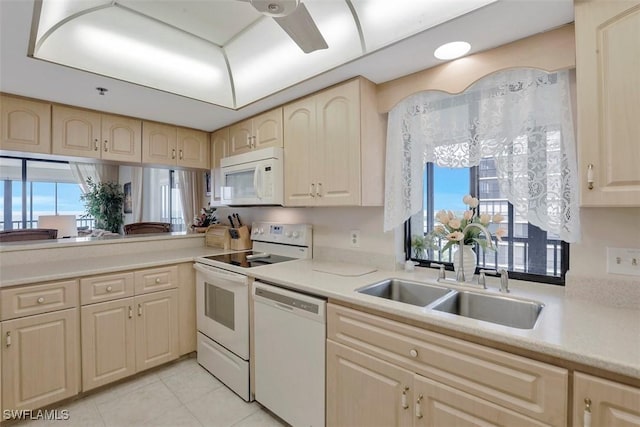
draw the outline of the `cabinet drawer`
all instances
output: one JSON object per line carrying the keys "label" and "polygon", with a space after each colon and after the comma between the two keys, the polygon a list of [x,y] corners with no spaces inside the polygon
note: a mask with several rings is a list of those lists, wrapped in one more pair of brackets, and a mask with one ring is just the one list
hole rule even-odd
{"label": "cabinet drawer", "polygon": [[0,320],[5,320],[43,313],[70,308],[76,307],[78,303],[78,280],[65,281],[36,285],[32,285],[16,288],[4,289],[0,291]]}
{"label": "cabinet drawer", "polygon": [[168,267],[165,267],[135,271],[135,294],[137,295],[162,290],[175,288],[177,287],[178,277],[177,266],[172,266]]}
{"label": "cabinet drawer", "polygon": [[134,272],[122,273],[80,279],[80,294],[81,304],[84,305],[121,298],[133,296],[134,292]]}
{"label": "cabinet drawer", "polygon": [[409,370],[528,416],[553,425],[565,425],[567,410],[568,372],[564,369],[451,337],[380,317],[339,306],[328,304],[328,338],[395,364]]}

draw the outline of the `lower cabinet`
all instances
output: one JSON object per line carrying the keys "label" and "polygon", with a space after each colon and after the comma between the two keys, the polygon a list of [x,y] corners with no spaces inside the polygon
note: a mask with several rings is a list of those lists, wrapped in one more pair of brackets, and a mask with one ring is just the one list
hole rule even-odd
{"label": "lower cabinet", "polygon": [[327,418],[329,426],[375,425],[386,426],[429,426],[470,425],[485,426],[566,426],[568,402],[568,370],[399,322],[330,303],[327,307]]}
{"label": "lower cabinet", "polygon": [[83,392],[92,389],[177,358],[179,354],[178,321],[178,290],[172,289],[82,307],[82,376]]}
{"label": "lower cabinet", "polygon": [[2,322],[2,408],[6,410],[21,410],[35,409],[72,396],[78,393],[80,373],[78,329],[78,309],[74,308],[44,314],[29,316]]}
{"label": "lower cabinet", "polygon": [[574,375],[573,414],[573,427],[589,426],[596,427],[622,426],[631,427],[640,427],[640,389],[589,375],[577,372]]}

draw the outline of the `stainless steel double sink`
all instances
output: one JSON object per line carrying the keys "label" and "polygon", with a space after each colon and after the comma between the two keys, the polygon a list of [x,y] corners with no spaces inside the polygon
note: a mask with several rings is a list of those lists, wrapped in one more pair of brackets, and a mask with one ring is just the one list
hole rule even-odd
{"label": "stainless steel double sink", "polygon": [[520,329],[532,329],[536,323],[544,304],[535,301],[523,300],[500,295],[492,295],[466,290],[460,290],[434,285],[397,279],[388,279],[356,290],[360,293],[408,304],[424,307],[429,309],[489,322]]}

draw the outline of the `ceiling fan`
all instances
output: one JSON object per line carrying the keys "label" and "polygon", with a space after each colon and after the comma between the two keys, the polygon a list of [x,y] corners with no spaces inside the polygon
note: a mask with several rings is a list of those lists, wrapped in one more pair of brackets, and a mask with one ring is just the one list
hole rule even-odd
{"label": "ceiling fan", "polygon": [[305,53],[310,53],[314,51],[328,48],[327,44],[308,11],[305,5],[299,0],[240,0],[248,2],[259,12],[265,15],[273,18],[276,22]]}

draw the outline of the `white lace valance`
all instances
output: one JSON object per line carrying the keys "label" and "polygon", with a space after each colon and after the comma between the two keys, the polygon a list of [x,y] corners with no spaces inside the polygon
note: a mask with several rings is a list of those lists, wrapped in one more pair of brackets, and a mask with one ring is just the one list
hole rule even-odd
{"label": "white lace valance", "polygon": [[432,91],[418,93],[401,101],[389,114],[387,141],[384,226],[385,231],[394,229],[423,208],[423,174],[426,161],[446,167],[468,167],[478,165],[482,157],[494,157],[500,190],[514,206],[516,212],[531,223],[569,242],[579,241],[579,233],[577,163],[572,118],[568,71],[552,73],[531,69],[518,69],[495,73],[482,79],[461,94],[455,95]]}

